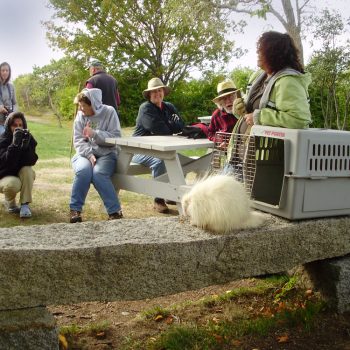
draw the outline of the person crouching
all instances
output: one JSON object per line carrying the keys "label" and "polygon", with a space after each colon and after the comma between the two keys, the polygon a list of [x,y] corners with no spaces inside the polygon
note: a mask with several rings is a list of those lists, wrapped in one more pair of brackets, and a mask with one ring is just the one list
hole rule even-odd
{"label": "person crouching", "polygon": [[[5,194],[5,207],[9,213],[19,213],[21,218],[30,218],[32,215],[29,205],[32,201],[32,190],[35,177],[35,173],[32,167],[36,164],[38,157],[35,150],[37,142],[27,128],[27,123],[23,113],[19,112],[13,112],[7,118],[4,126],[5,130],[0,139],[0,193]],[[16,204],[16,194],[20,192],[20,208]]]}

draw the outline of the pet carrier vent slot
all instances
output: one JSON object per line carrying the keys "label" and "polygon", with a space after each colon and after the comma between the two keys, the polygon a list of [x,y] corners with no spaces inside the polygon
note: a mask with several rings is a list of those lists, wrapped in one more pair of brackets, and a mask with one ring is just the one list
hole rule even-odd
{"label": "pet carrier vent slot", "polygon": [[319,175],[330,176],[334,175],[339,176],[348,176],[348,172],[350,169],[350,146],[346,144],[342,143],[333,144],[319,143],[313,143],[310,147],[308,165],[309,163],[309,171],[311,175]]}

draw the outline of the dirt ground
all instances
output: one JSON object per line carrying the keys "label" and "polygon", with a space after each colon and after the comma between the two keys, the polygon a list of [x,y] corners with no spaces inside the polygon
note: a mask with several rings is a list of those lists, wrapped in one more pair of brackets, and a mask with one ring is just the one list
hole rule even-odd
{"label": "dirt ground", "polygon": [[[158,335],[164,330],[176,323],[191,323],[199,325],[204,324],[210,320],[219,320],[231,312],[243,312],[250,314],[256,310],[262,311],[272,300],[266,300],[266,296],[254,296],[239,298],[224,307],[205,308],[194,305],[182,308],[169,318],[165,318],[157,321],[153,319],[146,319],[140,316],[141,311],[149,310],[158,306],[165,308],[175,305],[181,305],[189,301],[196,301],[208,296],[219,295],[236,288],[254,286],[254,278],[233,282],[223,285],[213,286],[193,291],[148,300],[109,302],[101,303],[93,302],[64,306],[50,306],[50,310],[54,315],[59,326],[66,326],[74,324],[85,327],[108,322],[107,328],[93,332],[76,333],[73,338],[68,336],[69,350],[87,350],[134,349],[132,345],[126,346],[129,338],[138,339],[140,344]],[[271,349],[346,350],[350,350],[350,313],[341,315],[328,311],[323,311],[316,319],[311,329],[307,330],[300,326],[271,332],[266,337],[254,336],[246,336],[233,342],[231,348],[223,347],[222,349],[262,350]],[[142,345],[136,349],[143,349]]]}

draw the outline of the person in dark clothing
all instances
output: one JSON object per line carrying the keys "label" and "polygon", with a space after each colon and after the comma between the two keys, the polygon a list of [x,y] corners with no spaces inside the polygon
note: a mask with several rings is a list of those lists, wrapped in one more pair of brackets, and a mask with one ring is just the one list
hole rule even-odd
{"label": "person in dark clothing", "polygon": [[[168,102],[163,101],[164,97],[169,94],[170,88],[162,83],[160,78],[152,78],[148,83],[148,88],[143,91],[143,95],[148,101],[141,104],[136,121],[136,124],[133,136],[167,135],[170,135],[181,132],[184,126],[184,123],[174,105]],[[152,176],[155,178],[165,173],[166,171],[164,162],[158,158],[139,154],[133,157],[132,162],[142,164],[152,169]],[[158,212],[165,213],[169,210],[164,199],[160,198],[155,198],[154,203],[154,209]]]}
{"label": "person in dark clothing", "polygon": [[[32,201],[32,190],[35,177],[35,173],[31,166],[36,164],[38,157],[35,151],[37,142],[27,128],[27,123],[23,113],[19,112],[13,112],[7,118],[5,124],[5,130],[0,139],[0,193],[5,194],[5,206],[9,213],[19,213],[21,218],[28,218],[32,216],[29,205]],[[16,194],[20,191],[20,208],[16,204]]]}
{"label": "person in dark clothing", "polygon": [[91,77],[87,80],[86,84],[86,88],[97,88],[101,89],[102,93],[102,103],[106,105],[112,106],[118,113],[118,107],[120,104],[120,98],[117,81],[114,77],[106,73],[101,62],[96,59],[92,59],[89,64],[89,71]]}

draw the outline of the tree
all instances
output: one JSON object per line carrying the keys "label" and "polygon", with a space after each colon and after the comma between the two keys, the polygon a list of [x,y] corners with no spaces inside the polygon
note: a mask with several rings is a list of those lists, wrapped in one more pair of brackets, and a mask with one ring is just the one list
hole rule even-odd
{"label": "tree", "polygon": [[137,69],[141,74],[146,73],[162,78],[165,83],[172,83],[184,79],[192,68],[202,69],[213,63],[226,62],[232,54],[232,42],[225,39],[225,35],[230,26],[226,23],[218,10],[203,3],[189,5],[185,2],[177,0],[49,0],[55,12],[55,17],[63,21],[63,25],[56,24],[54,19],[46,23],[49,39],[52,45],[64,50],[68,54],[83,60],[91,56],[100,58],[110,70],[116,71],[124,68]]}
{"label": "tree", "polygon": [[315,37],[322,42],[321,49],[315,51],[308,67],[313,77],[312,96],[321,106],[322,117],[325,129],[335,127],[340,130],[348,128],[347,122],[350,103],[350,43],[340,45],[340,37],[344,32],[345,28],[343,20],[340,14],[334,11],[324,10],[320,16],[313,17],[314,28],[313,33]]}
{"label": "tree", "polygon": [[[304,62],[302,40],[302,33],[303,25],[308,6],[311,0],[296,0],[293,5],[292,0],[280,0],[276,1],[268,0],[203,0],[206,2],[222,10],[230,10],[239,13],[244,13],[253,16],[258,16],[266,19],[266,14],[269,13],[276,17],[283,26],[288,34],[292,37],[299,51],[301,62]],[[282,8],[278,8],[280,4]]]}

